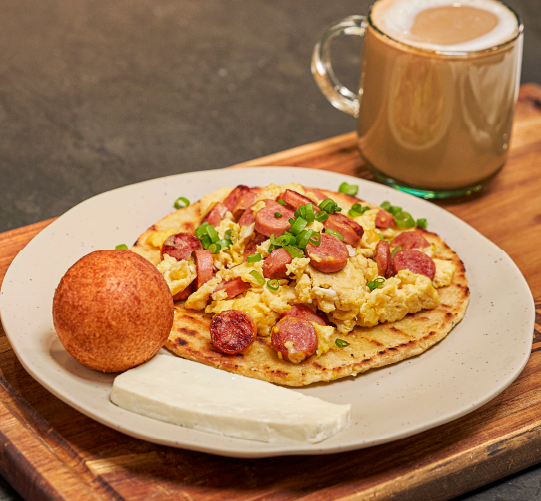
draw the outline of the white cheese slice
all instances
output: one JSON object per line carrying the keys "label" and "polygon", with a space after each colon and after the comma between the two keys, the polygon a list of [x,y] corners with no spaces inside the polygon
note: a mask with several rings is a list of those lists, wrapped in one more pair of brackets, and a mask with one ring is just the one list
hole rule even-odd
{"label": "white cheese slice", "polygon": [[125,372],[115,378],[111,398],[112,402],[124,409],[155,419],[220,435],[269,442],[296,442],[315,443],[336,435],[349,421],[351,404],[337,405],[262,381],[230,373],[180,358],[164,355],[158,355],[145,364]]}

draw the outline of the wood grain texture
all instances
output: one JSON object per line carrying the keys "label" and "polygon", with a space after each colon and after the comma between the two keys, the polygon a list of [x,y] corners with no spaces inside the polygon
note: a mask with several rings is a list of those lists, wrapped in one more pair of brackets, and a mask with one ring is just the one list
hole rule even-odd
{"label": "wood grain texture", "polygon": [[[419,435],[368,449],[333,455],[254,459],[234,459],[164,447],[127,437],[80,414],[50,394],[23,370],[1,329],[0,338],[0,471],[26,499],[175,499],[196,500],[219,499],[318,500],[337,499],[350,501],[368,499],[445,500],[539,462],[541,446],[541,301],[536,301],[537,318],[532,355],[520,377],[499,396],[472,414]],[[535,297],[541,298],[541,167],[541,88],[530,85],[521,87],[509,160],[505,168],[483,192],[470,198],[439,203],[462,218],[509,253],[524,274]],[[355,134],[351,133],[235,166],[288,165],[327,169],[369,178],[356,150]],[[0,234],[0,282],[9,263],[31,238],[53,220]]]}

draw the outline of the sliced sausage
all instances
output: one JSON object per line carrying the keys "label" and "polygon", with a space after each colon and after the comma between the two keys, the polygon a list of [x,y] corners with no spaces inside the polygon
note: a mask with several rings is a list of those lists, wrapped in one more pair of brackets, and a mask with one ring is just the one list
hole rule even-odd
{"label": "sliced sausage", "polygon": [[342,235],[345,243],[354,246],[358,245],[363,235],[364,231],[362,226],[348,217],[338,213],[330,214],[328,219],[324,222],[324,227],[336,231]]}
{"label": "sliced sausage", "polygon": [[233,210],[243,195],[251,191],[250,187],[243,185],[239,185],[233,189],[228,196],[224,199],[223,203],[229,211],[233,212]]}
{"label": "sliced sausage", "polygon": [[[255,218],[255,230],[260,233],[268,237],[273,235],[277,238],[292,227],[288,220],[294,216],[294,210],[281,205],[276,206],[271,204],[258,211]],[[276,217],[274,213],[280,213],[282,217]]]}
{"label": "sliced sausage", "polygon": [[239,199],[237,203],[231,211],[235,219],[235,220],[239,220],[246,210],[252,206],[252,205],[259,196],[258,194],[252,191],[250,191],[243,194]]}
{"label": "sliced sausage", "polygon": [[413,249],[430,247],[430,243],[419,232],[413,231],[407,231],[397,235],[391,242],[391,246],[394,247],[400,246],[404,249]]}
{"label": "sliced sausage", "polygon": [[293,258],[289,252],[283,248],[279,248],[272,251],[270,255],[265,259],[262,267],[264,278],[273,279],[287,278],[287,270],[286,266],[292,262]]}
{"label": "sliced sausage", "polygon": [[243,254],[246,261],[247,256],[253,254],[257,252],[257,246],[258,246],[266,240],[269,238],[267,236],[257,233],[254,239],[249,242],[246,246]]}
{"label": "sliced sausage", "polygon": [[320,245],[316,246],[309,242],[306,248],[306,253],[311,260],[310,264],[319,271],[327,273],[336,272],[341,270],[346,266],[349,253],[345,243],[336,236],[322,233]]}
{"label": "sliced sausage", "polygon": [[252,317],[246,313],[234,310],[228,310],[216,314],[210,325],[211,342],[217,349],[227,354],[235,354],[241,352],[253,344],[256,338],[256,326]]}
{"label": "sliced sausage", "polygon": [[182,291],[173,296],[173,301],[178,301],[187,299],[188,296],[192,294],[193,290],[193,288],[192,284],[191,284]]}
{"label": "sliced sausage", "polygon": [[[252,204],[248,209],[244,211],[238,222],[240,226],[248,226],[255,223],[256,218],[253,212],[253,206],[256,204]],[[281,205],[274,200],[270,199],[265,199],[261,201],[263,201],[267,207],[271,206],[276,206],[281,207]]]}
{"label": "sliced sausage", "polygon": [[413,249],[408,249],[406,250],[401,250],[395,253],[393,260],[393,270],[395,274],[399,271],[405,269],[417,274],[421,274],[426,276],[432,280],[434,279],[436,270],[435,264],[431,257],[430,257],[421,251]]}
{"label": "sliced sausage", "polygon": [[228,209],[223,203],[217,202],[207,214],[201,219],[201,224],[208,222],[210,225],[215,226],[219,225],[226,213]]}
{"label": "sliced sausage", "polygon": [[187,259],[194,250],[202,249],[202,244],[195,236],[188,233],[179,233],[170,236],[165,240],[160,251],[162,260],[165,253],[173,257],[178,261],[183,259]]}
{"label": "sliced sausage", "polygon": [[320,316],[314,313],[308,306],[300,304],[302,305],[293,305],[289,311],[284,312],[280,317],[283,318],[288,316],[292,316],[309,321],[315,322],[323,326],[327,325],[325,320]]}
{"label": "sliced sausage", "polygon": [[213,278],[213,270],[214,260],[212,255],[210,251],[206,250],[195,250],[194,254],[197,276],[193,283],[196,291],[200,288],[200,287]]}
{"label": "sliced sausage", "polygon": [[376,247],[375,259],[378,269],[378,274],[385,278],[389,278],[392,274],[392,264],[390,248],[389,242],[384,240],[380,240]]}
{"label": "sliced sausage", "polygon": [[393,215],[387,211],[383,209],[380,209],[376,216],[375,223],[376,227],[385,229],[390,228],[394,220]]}
{"label": "sliced sausage", "polygon": [[299,363],[311,356],[316,352],[318,345],[318,339],[314,327],[309,321],[293,316],[286,316],[279,321],[272,329],[272,344],[277,353],[286,360],[295,363]]}
{"label": "sliced sausage", "polygon": [[250,284],[244,281],[239,277],[235,278],[235,279],[220,283],[216,287],[213,292],[216,292],[221,290],[225,290],[227,294],[227,299],[233,298],[250,288]]}
{"label": "sliced sausage", "polygon": [[282,200],[297,210],[301,205],[311,204],[314,206],[314,210],[318,211],[316,202],[301,194],[292,190],[287,189],[286,191],[279,195],[278,200]]}

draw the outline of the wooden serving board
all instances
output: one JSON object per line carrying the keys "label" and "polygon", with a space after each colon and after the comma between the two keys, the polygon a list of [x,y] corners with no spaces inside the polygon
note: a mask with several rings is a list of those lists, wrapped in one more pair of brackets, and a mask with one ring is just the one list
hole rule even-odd
{"label": "wooden serving board", "polygon": [[[409,438],[366,449],[333,455],[271,458],[267,459],[233,459],[161,446],[128,437],[91,420],[57,399],[29,376],[19,363],[4,333],[0,328],[0,471],[22,496],[29,499],[160,499],[193,500],[220,499],[235,500],[260,499],[359,500],[364,499],[445,500],[525,468],[541,460],[541,303],[538,299],[536,330],[531,358],[520,377],[499,396],[478,410],[453,422]],[[441,203],[505,250],[515,261],[525,276],[535,297],[541,299],[541,127],[541,88],[534,85],[522,86],[516,114],[510,158],[505,168],[483,192],[468,198]],[[369,178],[356,150],[354,132],[235,166],[289,165],[326,169]],[[0,235],[0,282],[12,260],[31,238],[53,221],[49,220],[5,233]]]}

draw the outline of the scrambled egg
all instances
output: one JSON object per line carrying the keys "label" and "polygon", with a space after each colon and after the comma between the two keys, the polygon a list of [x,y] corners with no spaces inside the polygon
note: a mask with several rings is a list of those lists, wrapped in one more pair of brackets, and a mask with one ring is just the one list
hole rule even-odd
{"label": "scrambled egg", "polygon": [[[250,272],[255,271],[262,275],[263,260],[252,263],[244,261],[244,249],[254,236],[254,225],[240,228],[229,211],[216,229],[222,240],[227,230],[231,230],[233,244],[228,248],[222,248],[214,257],[215,276],[187,298],[185,307],[214,314],[228,310],[237,310],[249,314],[255,321],[259,335],[268,336],[280,316],[296,304],[309,304],[324,312],[335,326],[322,326],[312,322],[318,337],[317,357],[326,353],[333,347],[338,336],[345,336],[357,326],[368,327],[384,322],[394,322],[408,314],[437,307],[439,303],[437,288],[450,285],[455,268],[450,261],[435,259],[436,273],[433,281],[426,277],[403,269],[372,291],[368,284],[378,277],[377,264],[373,259],[376,247],[381,238],[391,239],[399,233],[393,229],[381,230],[374,226],[379,207],[369,204],[372,208],[353,220],[364,226],[364,234],[357,247],[348,246],[350,258],[343,270],[332,273],[323,273],[311,266],[309,257],[295,258],[287,266],[288,280],[281,280],[278,291],[271,290],[265,285],[261,286]],[[158,268],[166,280],[173,295],[185,289],[196,278],[196,267],[192,260],[177,261],[166,254]],[[235,298],[228,299],[225,290],[214,291],[219,284],[237,278],[250,284],[250,288]],[[275,199],[287,188],[305,195],[305,190],[297,183],[279,186],[271,184],[262,191],[258,200]],[[231,188],[224,188],[204,197],[200,203],[203,212],[228,195]],[[174,229],[154,232],[146,241],[151,245],[159,248]],[[256,248],[264,260],[269,254],[270,240],[266,240]],[[316,221],[306,227],[322,232],[323,224]],[[432,257],[436,249],[434,244],[424,251]],[[254,214],[264,206],[263,202],[253,205]],[[348,207],[343,207],[346,215]]]}

